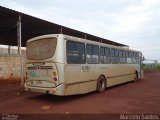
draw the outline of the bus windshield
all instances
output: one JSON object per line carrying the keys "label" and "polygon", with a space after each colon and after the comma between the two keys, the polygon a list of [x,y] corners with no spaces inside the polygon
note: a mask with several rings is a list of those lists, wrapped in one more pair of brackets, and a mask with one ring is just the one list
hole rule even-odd
{"label": "bus windshield", "polygon": [[31,60],[38,60],[47,59],[53,57],[54,55],[57,43],[57,38],[43,38],[45,39],[40,39],[33,41],[27,43],[27,58]]}

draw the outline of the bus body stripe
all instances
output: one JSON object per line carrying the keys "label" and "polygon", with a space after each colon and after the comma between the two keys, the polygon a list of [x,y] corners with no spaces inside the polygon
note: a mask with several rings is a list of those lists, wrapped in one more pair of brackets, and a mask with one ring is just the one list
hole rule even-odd
{"label": "bus body stripe", "polygon": [[118,77],[131,75],[136,74],[134,73],[130,73],[132,74],[127,74],[114,76],[108,77],[106,78],[113,78]]}

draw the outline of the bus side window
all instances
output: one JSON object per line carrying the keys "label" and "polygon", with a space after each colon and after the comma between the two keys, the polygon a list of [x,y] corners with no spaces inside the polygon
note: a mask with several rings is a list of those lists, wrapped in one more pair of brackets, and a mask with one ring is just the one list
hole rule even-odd
{"label": "bus side window", "polygon": [[101,47],[100,50],[100,59],[102,64],[108,64],[110,61],[109,60],[110,48],[105,47]]}
{"label": "bus side window", "polygon": [[98,64],[99,62],[99,46],[93,45],[93,52],[91,60],[93,64]]}
{"label": "bus side window", "polygon": [[84,64],[85,62],[85,45],[82,43],[70,41],[67,41],[66,45],[67,55],[67,63],[70,64]]}
{"label": "bus side window", "polygon": [[129,56],[130,60],[129,58],[129,63],[132,64],[132,53],[133,52],[129,51]]}
{"label": "bus side window", "polygon": [[124,64],[127,63],[126,55],[126,51],[123,50],[123,62]]}
{"label": "bus side window", "polygon": [[122,50],[119,50],[119,59],[120,61],[118,62],[123,63],[123,54]]}
{"label": "bus side window", "polygon": [[129,53],[130,52],[126,51],[126,58],[129,58]]}
{"label": "bus side window", "polygon": [[139,62],[139,54],[137,53],[135,55],[137,65]]}
{"label": "bus side window", "polygon": [[81,64],[85,64],[86,62],[85,48],[85,44],[81,43],[76,43],[76,47],[78,52],[79,59]]}
{"label": "bus side window", "polygon": [[122,58],[123,56],[122,50],[119,50],[119,57]]}
{"label": "bus side window", "polygon": [[86,47],[86,59],[87,63],[91,63],[91,59],[92,51],[92,45],[87,44]]}
{"label": "bus side window", "polygon": [[135,63],[134,58],[134,52],[130,53],[132,54],[132,63],[134,64]]}
{"label": "bus side window", "polygon": [[136,64],[137,62],[136,57],[136,53],[134,52],[132,52],[132,60],[133,64]]}
{"label": "bus side window", "polygon": [[104,47],[100,47],[100,60],[103,65],[105,62],[105,48]]}
{"label": "bus side window", "polygon": [[132,54],[132,58],[134,58],[134,52],[130,53]]}
{"label": "bus side window", "polygon": [[129,50],[129,58],[132,58],[132,54]]}
{"label": "bus side window", "polygon": [[105,48],[105,63],[108,64],[110,63],[110,58],[109,60],[110,52],[110,48],[106,47]]}
{"label": "bus side window", "polygon": [[118,64],[119,64],[119,50],[115,49],[115,63]]}
{"label": "bus side window", "polygon": [[99,62],[99,46],[87,44],[86,47],[87,61],[87,63],[92,64],[98,64]]}
{"label": "bus side window", "polygon": [[111,55],[110,60],[113,65],[115,62],[115,49],[111,48],[110,53],[110,57]]}
{"label": "bus side window", "polygon": [[122,54],[123,58],[126,58],[126,51],[123,50],[122,53],[123,51],[123,56]]}

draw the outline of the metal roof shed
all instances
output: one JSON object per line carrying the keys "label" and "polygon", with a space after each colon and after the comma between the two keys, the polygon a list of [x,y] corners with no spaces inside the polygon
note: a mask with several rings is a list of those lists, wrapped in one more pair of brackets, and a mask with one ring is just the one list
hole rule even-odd
{"label": "metal roof shed", "polygon": [[26,41],[31,38],[41,35],[50,34],[60,34],[60,33],[72,36],[83,38],[85,38],[89,40],[97,41],[117,46],[126,46],[126,45],[119,43],[115,42],[102,38],[89,34],[75,30],[70,28],[53,23],[25,14],[20,12],[16,11],[0,6],[0,44],[6,45],[17,46],[17,23],[19,19],[19,16],[21,16],[21,24],[22,32],[21,30],[22,43],[22,47],[25,47],[26,45]]}

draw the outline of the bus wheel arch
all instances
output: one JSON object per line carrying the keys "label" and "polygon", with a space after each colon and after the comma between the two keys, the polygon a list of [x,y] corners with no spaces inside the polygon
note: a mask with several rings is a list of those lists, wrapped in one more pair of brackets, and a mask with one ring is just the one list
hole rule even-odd
{"label": "bus wheel arch", "polygon": [[105,91],[107,85],[106,84],[107,80],[106,82],[106,77],[104,75],[100,75],[97,80],[97,91],[100,93],[104,91]]}

